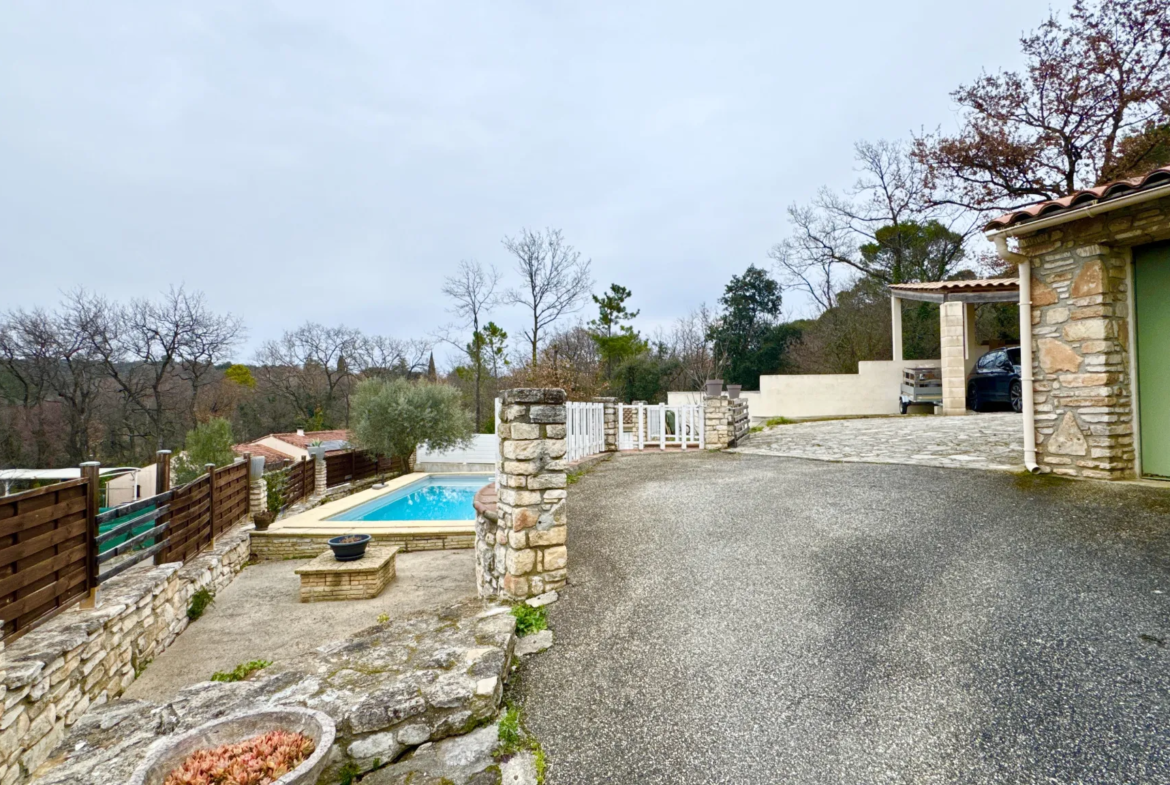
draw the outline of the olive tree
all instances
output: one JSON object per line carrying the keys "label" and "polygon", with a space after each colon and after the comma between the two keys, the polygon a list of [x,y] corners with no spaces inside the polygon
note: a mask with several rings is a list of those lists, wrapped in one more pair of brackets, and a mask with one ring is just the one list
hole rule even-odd
{"label": "olive tree", "polygon": [[235,461],[236,456],[232,448],[234,441],[231,423],[223,418],[212,418],[206,422],[201,423],[187,433],[184,451],[175,462],[175,482],[180,485],[195,479],[204,473],[206,465],[210,463],[220,467],[229,465]]}
{"label": "olive tree", "polygon": [[354,394],[351,422],[352,437],[357,446],[371,453],[399,458],[407,463],[419,445],[426,444],[430,449],[439,451],[467,445],[473,434],[472,416],[462,407],[462,396],[456,388],[440,384],[400,379],[369,379],[359,383]]}

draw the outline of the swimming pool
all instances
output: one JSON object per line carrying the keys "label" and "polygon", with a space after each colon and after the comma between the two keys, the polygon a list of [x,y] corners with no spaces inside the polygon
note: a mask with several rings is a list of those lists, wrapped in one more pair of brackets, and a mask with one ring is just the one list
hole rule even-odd
{"label": "swimming pool", "polygon": [[474,521],[473,498],[478,491],[492,480],[492,474],[478,475],[435,475],[427,477],[326,519],[332,521]]}

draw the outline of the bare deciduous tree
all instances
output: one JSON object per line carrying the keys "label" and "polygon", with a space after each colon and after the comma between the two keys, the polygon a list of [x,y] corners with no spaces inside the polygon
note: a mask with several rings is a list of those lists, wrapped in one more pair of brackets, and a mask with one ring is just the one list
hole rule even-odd
{"label": "bare deciduous tree", "polygon": [[157,450],[176,442],[190,423],[185,417],[194,413],[194,404],[184,400],[183,382],[187,383],[192,398],[196,395],[208,372],[242,338],[242,325],[234,316],[217,314],[207,309],[202,293],[188,291],[182,286],[171,289],[157,300],[135,299],[125,306],[113,303],[95,295],[77,292],[73,298],[75,308],[85,315],[92,328],[89,337],[91,347],[104,364],[106,372],[121,392],[131,414],[143,420],[136,427],[130,420],[127,433],[132,443],[140,436]]}
{"label": "bare deciduous tree", "polygon": [[664,340],[673,356],[679,361],[684,389],[695,390],[701,389],[706,380],[720,378],[726,364],[726,359],[709,338],[715,319],[705,304],[676,321],[672,329]]}
{"label": "bare deciduous tree", "polygon": [[413,376],[425,370],[429,355],[433,349],[433,345],[430,341],[421,339],[398,339],[385,336],[363,336],[361,351],[357,357],[361,362],[361,366],[355,366],[364,376],[388,379]]}
{"label": "bare deciduous tree", "polygon": [[1170,0],[1077,0],[1066,20],[1054,13],[1036,30],[1019,40],[1027,63],[1023,70],[985,74],[951,94],[962,115],[962,127],[956,135],[928,134],[916,139],[915,156],[928,167],[928,183],[940,193],[937,199],[975,210],[1009,209],[1028,202],[1059,197],[1084,187],[1170,163],[1167,130],[1170,125]]}
{"label": "bare deciduous tree", "polygon": [[459,328],[472,327],[471,341],[464,345],[459,339],[445,338],[467,355],[472,367],[474,379],[474,426],[477,433],[482,429],[482,395],[485,341],[481,326],[481,319],[496,302],[496,291],[500,278],[498,271],[493,267],[485,269],[476,260],[468,261],[464,260],[459,263],[457,272],[444,280],[442,291],[456,303],[452,310],[461,321]]}
{"label": "bare deciduous tree", "polygon": [[313,322],[307,322],[296,329],[284,332],[280,339],[265,342],[257,353],[258,375],[288,400],[301,418],[306,420],[322,415],[326,420],[336,417],[348,424],[348,384],[355,372],[354,363],[365,346],[364,336],[357,330],[343,326],[329,327]]}
{"label": "bare deciduous tree", "polygon": [[860,275],[884,284],[921,280],[941,280],[961,268],[964,260],[964,239],[977,229],[977,221],[956,207],[935,205],[927,198],[925,170],[900,143],[883,141],[874,143],[862,142],[855,146],[860,175],[855,187],[842,195],[823,189],[810,206],[791,206],[788,211],[793,235],[770,250],[781,286],[805,292],[821,312],[835,307],[837,292]]}
{"label": "bare deciduous tree", "polygon": [[504,237],[503,246],[516,258],[516,268],[522,283],[504,295],[508,303],[523,306],[531,313],[531,323],[521,334],[530,345],[532,365],[537,365],[541,332],[565,315],[576,311],[581,307],[592,285],[590,274],[590,260],[581,258],[581,253],[565,242],[561,230],[547,229],[543,233],[523,229],[517,238]]}

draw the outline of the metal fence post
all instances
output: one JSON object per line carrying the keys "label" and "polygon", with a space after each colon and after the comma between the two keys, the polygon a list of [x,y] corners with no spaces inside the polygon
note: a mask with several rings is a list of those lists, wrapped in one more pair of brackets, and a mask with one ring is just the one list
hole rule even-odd
{"label": "metal fence post", "polygon": [[86,480],[87,516],[86,548],[87,562],[87,571],[86,584],[88,593],[81,603],[82,608],[92,608],[96,605],[98,581],[98,549],[97,538],[98,534],[97,517],[100,509],[99,498],[100,462],[90,461],[80,464],[81,476]]}

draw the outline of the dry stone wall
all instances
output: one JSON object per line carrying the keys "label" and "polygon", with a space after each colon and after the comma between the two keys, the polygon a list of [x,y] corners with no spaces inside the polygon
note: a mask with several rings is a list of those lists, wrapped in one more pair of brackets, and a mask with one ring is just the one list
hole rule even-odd
{"label": "dry stone wall", "polygon": [[616,397],[595,397],[593,401],[603,403],[604,441],[604,451],[609,452],[616,452],[619,448],[618,442],[617,401]]}
{"label": "dry stone wall", "polygon": [[185,564],[171,563],[145,569],[132,569],[102,585],[95,608],[71,609],[14,641],[0,657],[1,695],[5,704],[0,721],[0,784],[22,783],[45,761],[70,727],[91,707],[98,706],[120,695],[150,661],[162,653],[188,624],[187,607],[193,594],[203,588],[216,592],[230,583],[247,561],[249,553],[248,534],[239,526],[219,538],[213,547]]}
{"label": "dry stone wall", "polygon": [[480,596],[522,599],[564,586],[567,577],[566,518],[567,475],[566,448],[566,397],[564,389],[523,389],[503,390],[497,432],[499,438],[500,466],[495,521],[482,513],[477,516],[476,559],[477,580]]}
{"label": "dry stone wall", "polygon": [[748,432],[750,427],[750,419],[747,399],[731,399],[727,397],[719,396],[704,398],[704,441],[707,449],[722,449],[736,446]]}
{"label": "dry stone wall", "polygon": [[1130,364],[1130,247],[1170,237],[1170,198],[1156,202],[1078,221],[1020,239],[1021,251],[1032,259],[1032,308],[1036,434],[1038,462],[1045,470],[1058,474],[1101,479],[1132,478],[1135,468],[1134,418]]}

